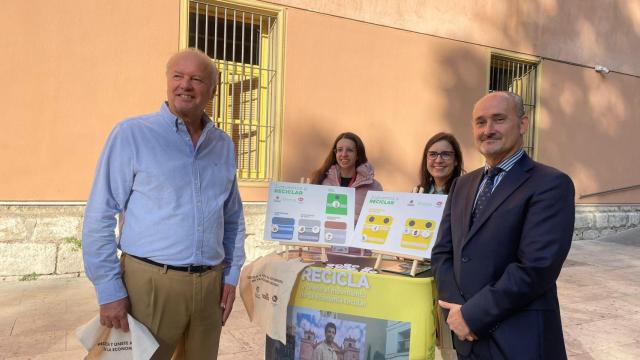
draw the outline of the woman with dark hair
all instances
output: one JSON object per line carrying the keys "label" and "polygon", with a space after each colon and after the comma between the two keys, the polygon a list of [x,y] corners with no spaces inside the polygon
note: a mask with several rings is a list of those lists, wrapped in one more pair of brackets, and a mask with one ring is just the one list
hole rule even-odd
{"label": "woman with dark hair", "polygon": [[459,143],[453,135],[445,132],[441,132],[431,137],[426,144],[423,153],[420,171],[420,184],[413,190],[416,192],[423,192],[431,194],[448,194],[453,181],[463,173],[463,159]]}
{"label": "woman with dark hair", "polygon": [[372,166],[368,162],[363,141],[355,134],[348,131],[337,136],[329,153],[320,168],[313,172],[311,179],[312,184],[348,187],[355,188],[356,199],[355,200],[355,218],[357,219],[361,210],[367,191],[371,190],[382,191],[382,187],[380,183],[374,179],[374,171]]}

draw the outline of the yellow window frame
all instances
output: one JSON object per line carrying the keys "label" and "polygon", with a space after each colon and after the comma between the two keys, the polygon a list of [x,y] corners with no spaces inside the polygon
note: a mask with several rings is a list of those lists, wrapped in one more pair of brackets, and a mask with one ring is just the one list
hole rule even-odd
{"label": "yellow window frame", "polygon": [[[212,6],[227,7],[242,11],[257,13],[270,17],[276,18],[275,31],[268,29],[260,34],[260,64],[267,64],[270,56],[277,59],[275,69],[265,69],[260,66],[221,59],[213,59],[220,73],[220,82],[216,96],[212,103],[215,113],[210,113],[214,121],[219,127],[233,138],[235,144],[238,163],[238,178],[242,186],[266,186],[270,180],[277,180],[281,178],[281,144],[283,104],[282,79],[284,63],[284,48],[285,8],[252,0],[225,1],[215,0],[198,0],[198,4]],[[180,33],[179,50],[189,47],[189,15],[195,5],[193,0],[180,0]],[[249,149],[242,137],[253,136],[256,140],[248,142]],[[249,102],[249,116],[247,117],[245,106],[248,97],[252,99]],[[257,163],[258,167],[245,166],[244,162]],[[243,84],[249,79],[249,89],[241,89]],[[253,153],[255,157],[249,160],[244,157],[245,153],[249,155]],[[257,95],[257,109],[253,101]],[[259,25],[259,20],[254,18],[254,24]],[[218,14],[217,18],[224,18],[224,14]],[[248,131],[237,131],[248,127]]]}

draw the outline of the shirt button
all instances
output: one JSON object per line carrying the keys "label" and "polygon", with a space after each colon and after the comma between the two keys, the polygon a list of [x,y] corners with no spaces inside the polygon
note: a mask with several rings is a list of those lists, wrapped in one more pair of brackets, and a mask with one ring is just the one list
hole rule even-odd
{"label": "shirt button", "polygon": [[471,260],[467,257],[464,257],[460,260],[465,263],[470,261]]}

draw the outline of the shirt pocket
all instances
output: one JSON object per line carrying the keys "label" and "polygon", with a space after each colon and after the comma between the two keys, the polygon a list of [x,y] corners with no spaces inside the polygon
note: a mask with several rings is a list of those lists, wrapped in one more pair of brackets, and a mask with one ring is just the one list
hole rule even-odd
{"label": "shirt pocket", "polygon": [[232,165],[221,162],[215,162],[206,169],[201,172],[202,181],[201,186],[202,195],[208,204],[212,205],[214,209],[213,210],[223,206],[230,193],[233,188],[236,173],[236,169]]}

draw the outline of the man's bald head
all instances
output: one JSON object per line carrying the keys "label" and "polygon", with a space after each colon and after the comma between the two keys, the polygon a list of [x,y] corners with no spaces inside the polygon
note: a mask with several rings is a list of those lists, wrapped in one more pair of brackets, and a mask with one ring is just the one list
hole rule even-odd
{"label": "man's bald head", "polygon": [[523,100],[521,96],[515,93],[508,91],[496,91],[489,94],[485,95],[485,97],[496,96],[500,96],[505,97],[511,102],[514,111],[518,118],[521,118],[525,116],[525,111],[524,104]]}

